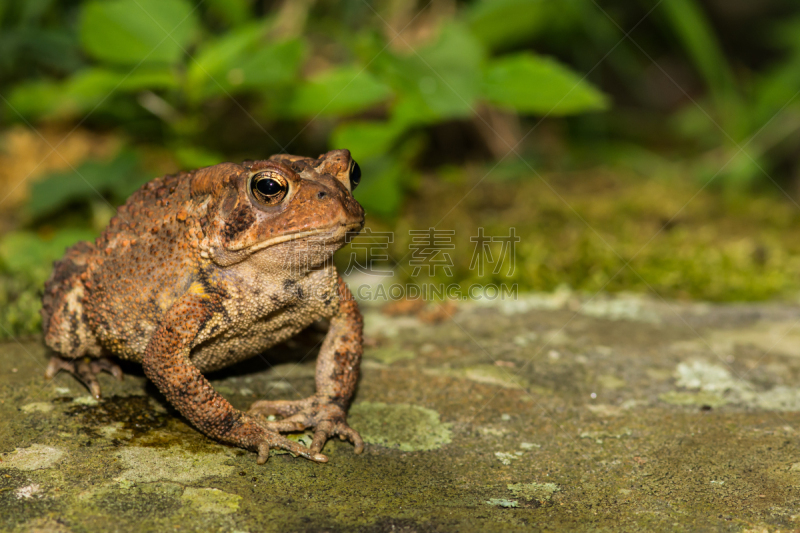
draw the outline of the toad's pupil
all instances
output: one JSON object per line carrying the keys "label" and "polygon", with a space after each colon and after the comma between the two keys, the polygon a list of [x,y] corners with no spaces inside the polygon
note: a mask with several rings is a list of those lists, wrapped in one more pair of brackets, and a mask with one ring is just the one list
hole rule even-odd
{"label": "toad's pupil", "polygon": [[273,179],[268,179],[257,180],[256,186],[257,190],[262,194],[266,196],[272,196],[278,194],[282,189],[282,185],[277,181]]}
{"label": "toad's pupil", "polygon": [[359,165],[354,161],[351,169],[350,176],[351,186],[355,187],[360,183],[361,175],[361,171]]}

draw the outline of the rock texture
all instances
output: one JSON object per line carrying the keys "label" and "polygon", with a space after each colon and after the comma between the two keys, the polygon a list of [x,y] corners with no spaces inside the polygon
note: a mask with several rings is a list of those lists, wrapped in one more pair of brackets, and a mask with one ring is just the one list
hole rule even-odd
{"label": "rock texture", "polygon": [[[265,465],[257,466],[252,454],[214,442],[192,428],[172,410],[136,365],[125,366],[126,381],[100,376],[106,398],[98,403],[69,375],[58,375],[51,383],[42,379],[48,357],[38,338],[0,344],[0,531],[91,531],[351,531],[666,530],[775,531],[800,527],[800,307],[781,305],[714,305],[665,302],[637,296],[591,297],[564,292],[521,296],[517,300],[463,303],[454,308],[452,317],[436,324],[411,316],[385,316],[378,307],[366,307],[364,370],[350,420],[368,444],[364,455],[356,456],[351,445],[336,441],[325,446],[330,463],[318,464],[276,452]],[[304,339],[209,377],[216,389],[240,409],[259,399],[298,399],[313,393],[317,335],[311,331]],[[308,445],[309,434],[293,436]]]}

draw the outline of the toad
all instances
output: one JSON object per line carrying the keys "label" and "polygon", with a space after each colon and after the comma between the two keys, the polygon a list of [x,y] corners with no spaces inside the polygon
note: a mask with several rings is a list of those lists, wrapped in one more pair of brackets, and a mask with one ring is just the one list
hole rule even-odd
{"label": "toad", "polygon": [[[94,243],[81,242],[68,249],[45,285],[42,313],[45,344],[55,352],[46,373],[49,378],[64,369],[85,383],[96,398],[101,396],[96,374],[106,370],[121,380],[122,372],[107,356],[140,362],[146,375],[188,421],[211,438],[258,453],[258,464],[266,462],[271,448],[282,449],[317,462],[328,461],[321,451],[327,439],[337,436],[354,444],[356,454],[364,450],[362,438],[346,423],[346,411],[355,389],[362,352],[362,317],[351,294],[332,262],[333,253],[364,226],[364,211],[352,195],[362,173],[347,150],[335,150],[314,158],[285,155],[240,164],[226,163],[152,180],[129,197]],[[316,369],[316,395],[297,401],[256,401],[246,413],[236,409],[214,389],[203,374],[240,362],[286,340],[320,319],[329,319],[330,326],[319,353]],[[309,448],[287,438],[281,433],[301,431],[313,427],[313,440]],[[268,415],[283,417],[270,422]]]}

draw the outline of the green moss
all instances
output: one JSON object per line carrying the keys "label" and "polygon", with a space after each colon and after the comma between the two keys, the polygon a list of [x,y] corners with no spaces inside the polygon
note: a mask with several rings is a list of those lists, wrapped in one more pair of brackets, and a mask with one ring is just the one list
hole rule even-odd
{"label": "green moss", "polygon": [[[473,283],[517,284],[519,291],[555,291],[562,283],[582,292],[612,291],[655,292],[666,298],[691,298],[715,301],[748,301],[795,297],[800,290],[800,242],[794,237],[800,216],[794,204],[776,196],[745,193],[725,195],[708,189],[699,191],[695,181],[643,179],[616,168],[614,173],[588,172],[578,177],[546,173],[542,179],[523,176],[513,185],[482,180],[479,194],[470,191],[485,173],[468,174],[460,185],[429,179],[403,221],[403,227],[454,229],[453,278],[443,276],[437,281],[460,283],[463,288]],[[491,268],[481,277],[470,266],[475,245],[470,240],[480,226],[488,236],[507,236],[511,226],[521,239],[516,248],[514,269],[505,264],[495,275]],[[590,311],[623,318],[638,311],[616,302],[614,309],[594,309]],[[409,242],[399,236],[389,251],[391,257],[405,257]],[[451,212],[448,202],[441,202],[442,197],[464,198],[457,211]],[[403,263],[397,273],[403,280],[411,282],[409,265]]]}
{"label": "green moss", "polygon": [[14,276],[0,272],[0,339],[11,338],[36,334],[41,329],[41,319],[40,314],[41,304],[39,292],[43,289],[41,285],[20,276]]}
{"label": "green moss", "polygon": [[67,247],[80,240],[94,239],[94,232],[74,229],[63,229],[44,235],[26,231],[0,235],[0,339],[36,334],[41,328],[40,308],[43,285],[51,271],[53,262],[61,257]]}

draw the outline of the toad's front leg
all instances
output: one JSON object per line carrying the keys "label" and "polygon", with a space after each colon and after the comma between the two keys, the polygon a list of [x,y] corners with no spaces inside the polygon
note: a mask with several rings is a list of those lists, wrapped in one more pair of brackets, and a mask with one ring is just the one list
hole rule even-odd
{"label": "toad's front leg", "polygon": [[314,396],[298,401],[258,401],[252,405],[249,412],[258,415],[279,415],[287,418],[267,424],[270,429],[284,432],[299,431],[311,427],[315,429],[313,440],[310,449],[312,453],[319,453],[328,439],[334,436],[350,440],[355,446],[355,453],[362,453],[364,446],[363,441],[359,434],[346,424],[346,410],[355,390],[363,348],[362,330],[363,320],[356,303],[343,280],[338,278],[339,312],[331,319],[330,328],[319,353],[316,371],[316,384],[317,392]]}
{"label": "toad's front leg", "polygon": [[209,436],[226,443],[257,452],[259,465],[268,459],[270,448],[279,448],[318,462],[327,462],[326,457],[284,437],[246,414],[237,410],[213,389],[211,385],[189,359],[191,346],[199,331],[215,312],[221,310],[221,298],[213,294],[208,294],[198,287],[177,300],[167,312],[147,346],[142,362],[145,373],[173,406],[198,429]]}

